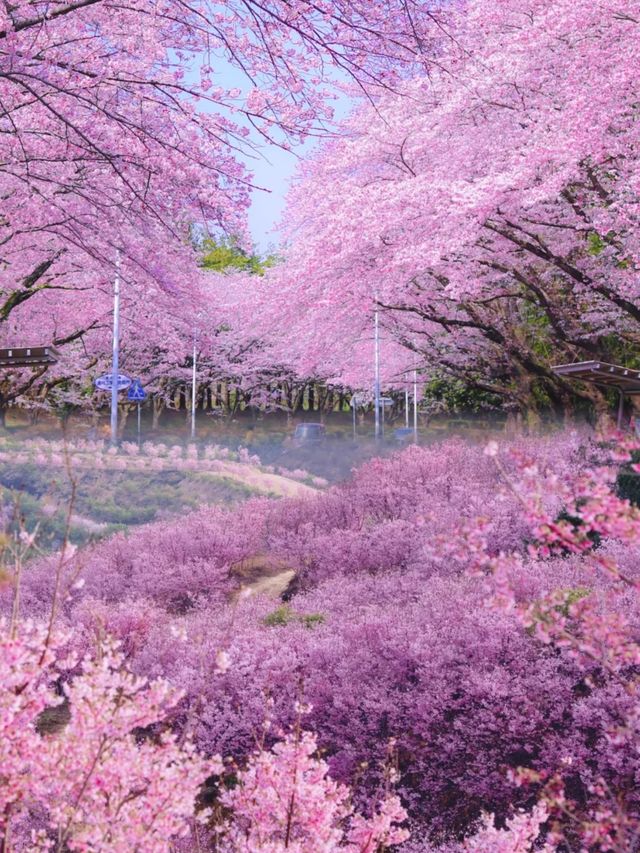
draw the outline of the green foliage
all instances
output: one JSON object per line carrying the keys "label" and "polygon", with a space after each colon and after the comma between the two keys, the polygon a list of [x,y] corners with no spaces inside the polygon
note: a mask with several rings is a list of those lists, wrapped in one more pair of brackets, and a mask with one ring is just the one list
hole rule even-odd
{"label": "green foliage", "polygon": [[571,607],[576,603],[591,594],[591,590],[587,587],[580,586],[563,590],[562,589],[563,599],[563,603],[558,605],[557,609],[565,618],[569,617]]}
{"label": "green foliage", "polygon": [[[587,253],[593,256],[599,256],[607,247],[611,247],[616,236],[615,232],[611,231],[606,234],[606,241],[601,235],[596,232],[591,232],[587,238]],[[632,262],[630,258],[623,258],[616,260],[616,266],[621,269],[627,269],[632,266]]]}
{"label": "green foliage", "polygon": [[285,626],[296,620],[297,616],[296,615],[288,604],[283,604],[270,613],[265,616],[263,620],[263,624],[268,627],[280,627]]}
{"label": "green foliage", "polygon": [[119,503],[110,498],[98,497],[94,498],[88,497],[83,502],[83,512],[101,523],[132,525],[148,523],[154,519],[156,512],[156,506],[142,505],[138,502],[133,504]]}
{"label": "green foliage", "polygon": [[461,380],[447,377],[435,377],[426,384],[424,395],[425,402],[438,403],[443,410],[454,414],[477,413],[489,409],[495,409],[501,407],[501,400],[498,396],[485,391],[479,390]]}
{"label": "green foliage", "polygon": [[52,489],[60,478],[55,476],[51,470],[44,469],[32,463],[15,466],[6,464],[0,465],[0,484],[9,490],[25,492],[36,497],[40,497]]}
{"label": "green foliage", "polygon": [[231,239],[216,240],[208,238],[203,241],[201,266],[205,269],[220,273],[230,270],[244,271],[253,274],[263,275],[266,269],[274,265],[277,259],[272,255],[262,257],[254,252],[247,254],[238,244],[237,240]]}
{"label": "green foliage", "polygon": [[587,250],[590,255],[595,256],[599,255],[605,249],[607,244],[597,232],[591,232],[587,238]]}
{"label": "green foliage", "polygon": [[531,393],[537,408],[546,408],[551,406],[551,400],[548,391],[543,382],[535,381],[531,385]]}
{"label": "green foliage", "polygon": [[306,614],[299,617],[300,621],[305,627],[309,628],[313,628],[325,622],[325,618],[323,614],[319,613],[314,613],[312,614]]}
{"label": "green foliage", "polygon": [[[64,541],[67,528],[67,506],[59,506],[53,513],[43,514],[41,504],[38,499],[27,493],[0,487],[0,499],[2,504],[11,508],[10,519],[6,533],[13,535],[19,532],[18,518],[22,518],[22,526],[28,531],[34,531],[38,526],[37,547],[40,552],[45,552],[59,549]],[[96,538],[91,531],[76,523],[72,523],[69,531],[71,540],[77,545],[83,545]],[[113,533],[112,528],[104,532]]]}
{"label": "green foliage", "polygon": [[283,604],[263,618],[263,624],[268,627],[282,627],[297,622],[310,629],[324,623],[325,619],[324,615],[319,613],[309,614],[298,614],[287,604]]}
{"label": "green foliage", "polygon": [[[229,504],[248,498],[253,492],[244,484],[211,474],[187,473],[168,470],[154,473],[105,471],[95,472],[86,471],[76,472],[76,490],[74,506],[73,542],[78,543],[112,534],[119,527],[143,524],[154,520],[160,514],[175,514],[192,510],[205,503]],[[0,495],[4,503],[13,505],[18,503],[29,530],[42,519],[39,545],[43,550],[58,547],[63,539],[68,504],[71,497],[71,487],[66,472],[29,463],[16,465],[0,464]],[[52,513],[43,512],[44,503],[58,508]]]}
{"label": "green foliage", "polygon": [[[623,466],[619,472],[616,481],[616,493],[622,499],[629,500],[631,504],[640,507],[640,475],[627,466]],[[632,463],[637,464],[640,460],[640,452],[635,451],[632,455]]]}
{"label": "green foliage", "polygon": [[553,354],[553,335],[549,318],[545,310],[536,304],[528,300],[524,300],[520,306],[520,315],[523,322],[519,330],[522,337],[528,344],[532,352],[541,359],[548,361],[552,360]]}
{"label": "green foliage", "polygon": [[628,368],[640,370],[640,357],[637,346],[634,342],[621,339],[618,335],[613,333],[600,338],[601,345],[614,363],[623,365]]}
{"label": "green foliage", "polygon": [[[578,586],[570,588],[562,589],[557,590],[553,595],[557,602],[550,609],[560,614],[565,618],[569,618],[571,607],[578,602],[591,594],[591,590],[587,587]],[[532,619],[532,623],[526,630],[530,636],[534,636],[536,623],[545,623],[549,621],[549,607],[543,598],[534,603],[531,613]]]}

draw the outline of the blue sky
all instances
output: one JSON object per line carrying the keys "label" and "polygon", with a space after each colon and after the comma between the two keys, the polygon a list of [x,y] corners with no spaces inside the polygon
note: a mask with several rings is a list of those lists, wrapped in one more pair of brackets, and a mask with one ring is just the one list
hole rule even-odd
{"label": "blue sky", "polygon": [[[251,140],[258,150],[243,159],[246,165],[253,172],[255,185],[265,191],[255,190],[249,216],[249,224],[252,236],[257,248],[262,251],[277,247],[279,242],[277,227],[285,206],[285,198],[290,181],[295,172],[301,157],[309,156],[317,142],[311,141],[299,146],[294,152],[286,151],[276,145],[267,145],[252,132]],[[227,89],[238,88],[245,94],[251,85],[241,71],[229,65],[223,57],[219,56],[217,60],[219,64],[217,78],[219,85]],[[350,102],[346,96],[338,92],[338,96],[333,106],[337,118],[345,116],[349,112]]]}
{"label": "blue sky", "polygon": [[[254,191],[249,217],[250,230],[256,245],[263,251],[271,246],[277,246],[279,238],[277,233],[272,233],[277,226],[284,208],[285,197],[289,183],[299,161],[297,156],[274,145],[267,146],[263,145],[258,159],[246,159],[247,164],[254,174],[254,183],[268,191]],[[298,151],[298,157],[308,152],[309,146],[305,146]]]}

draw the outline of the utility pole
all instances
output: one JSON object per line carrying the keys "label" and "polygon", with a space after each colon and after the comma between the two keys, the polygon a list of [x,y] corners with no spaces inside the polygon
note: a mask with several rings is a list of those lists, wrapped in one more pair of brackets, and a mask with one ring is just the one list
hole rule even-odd
{"label": "utility pole", "polygon": [[375,436],[376,440],[380,438],[381,429],[380,418],[380,347],[379,324],[379,310],[378,312],[377,302],[374,311],[374,336],[375,358],[374,393],[375,421]]}
{"label": "utility pole", "polygon": [[418,370],[414,369],[413,382],[413,419],[414,441],[417,442],[418,430],[418,402],[417,395],[418,397],[417,384],[417,371]]}
{"label": "utility pole", "polygon": [[192,372],[192,387],[191,410],[191,439],[194,440],[196,435],[196,402],[197,384],[196,380],[197,372],[197,350],[196,346],[197,340],[197,330],[194,328],[193,347]]}
{"label": "utility pole", "polygon": [[111,389],[111,441],[112,445],[116,446],[118,441],[118,401],[119,353],[119,325],[120,303],[120,254],[117,250],[116,257],[116,265],[114,283],[113,333],[112,346],[112,366]]}

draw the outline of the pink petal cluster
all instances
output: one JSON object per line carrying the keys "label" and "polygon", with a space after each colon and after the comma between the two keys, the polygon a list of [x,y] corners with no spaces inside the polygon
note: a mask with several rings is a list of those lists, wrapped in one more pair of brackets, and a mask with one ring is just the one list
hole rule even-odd
{"label": "pink petal cluster", "polygon": [[519,814],[508,820],[506,829],[496,829],[494,823],[493,816],[486,816],[481,830],[474,836],[466,842],[464,849],[470,853],[531,853],[535,850],[539,850],[543,853],[554,853],[555,848],[547,844],[541,846],[537,844],[542,825],[547,821],[548,814],[544,804],[535,807],[530,814]]}
{"label": "pink petal cluster", "polygon": [[[233,809],[234,818],[223,843],[223,850],[251,853],[262,851],[281,853],[288,849],[296,853],[323,853],[334,850],[346,850],[361,853],[374,853],[382,847],[397,845],[408,838],[408,832],[398,827],[407,817],[396,796],[387,798],[373,817],[368,819],[352,814],[349,790],[331,779],[328,774],[329,768],[326,762],[316,757],[317,745],[315,736],[308,732],[289,735],[269,752],[260,751],[252,757],[247,769],[240,774],[238,787],[224,797],[224,802]],[[351,826],[345,829],[348,818]]]}
{"label": "pink petal cluster", "polygon": [[[181,696],[165,681],[146,682],[123,669],[123,655],[106,640],[98,657],[77,662],[60,659],[63,638],[49,639],[45,629],[25,623],[14,633],[3,622],[0,650],[3,689],[0,719],[2,731],[0,797],[0,831],[5,849],[133,850],[166,851],[168,838],[182,836],[190,831],[197,791],[209,771],[209,763],[198,757],[189,741],[181,743],[163,726]],[[62,695],[56,695],[55,683],[62,684]],[[16,834],[15,848],[10,839]]]}

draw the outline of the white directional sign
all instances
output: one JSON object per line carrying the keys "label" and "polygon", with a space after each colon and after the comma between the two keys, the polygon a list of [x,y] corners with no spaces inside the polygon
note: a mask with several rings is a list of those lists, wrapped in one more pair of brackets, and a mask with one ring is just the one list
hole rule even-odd
{"label": "white directional sign", "polygon": [[[94,382],[96,388],[103,391],[112,391],[112,373],[106,373],[96,379]],[[131,379],[125,375],[121,374],[118,374],[117,379],[117,390],[120,391],[126,390],[131,384]]]}

